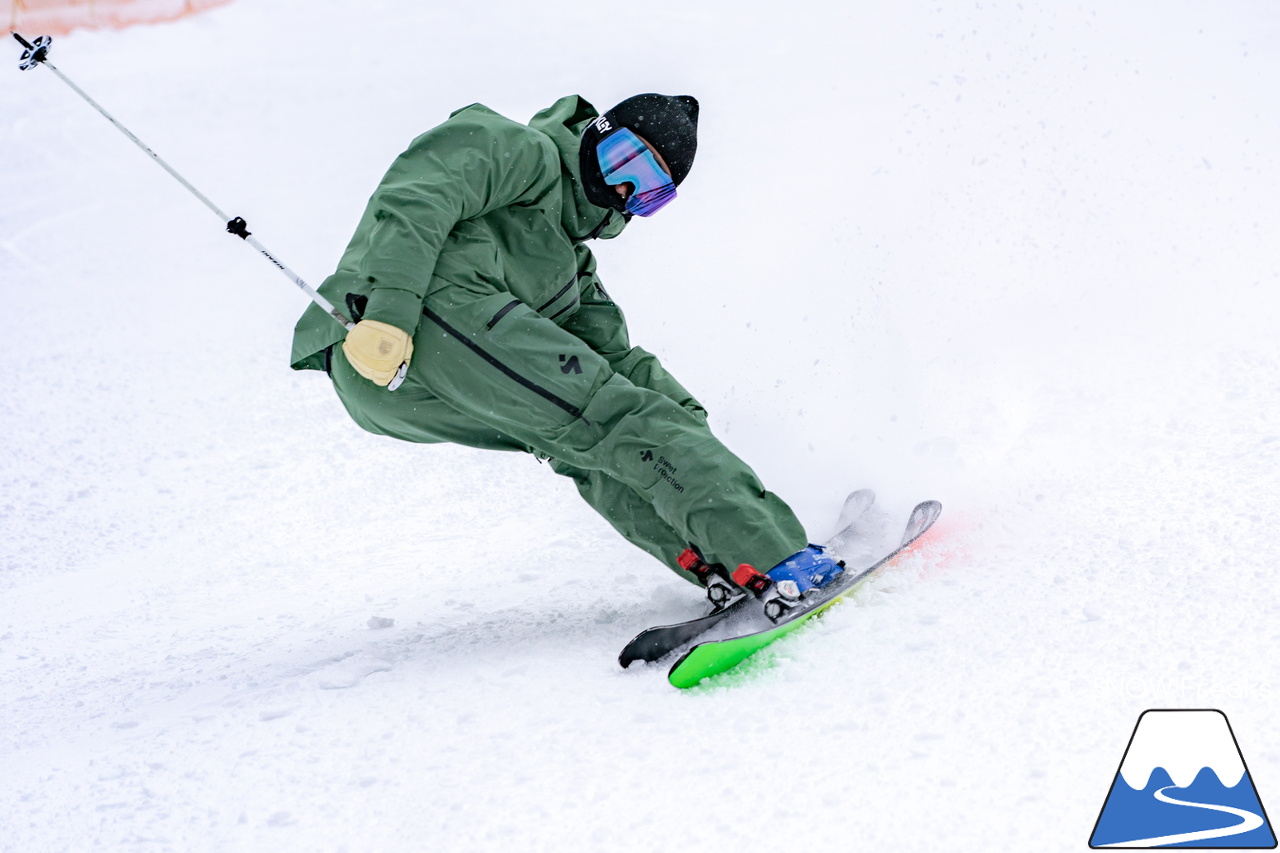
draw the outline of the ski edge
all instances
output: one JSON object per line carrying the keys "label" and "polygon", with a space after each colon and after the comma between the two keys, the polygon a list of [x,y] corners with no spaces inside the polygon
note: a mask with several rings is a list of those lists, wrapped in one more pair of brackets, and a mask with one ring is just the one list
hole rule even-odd
{"label": "ski edge", "polygon": [[[650,663],[658,660],[704,633],[732,613],[737,612],[748,599],[743,598],[723,609],[693,620],[645,629],[624,647],[618,658],[619,664],[624,668],[637,661]],[[665,638],[659,642],[658,637]]]}
{"label": "ski edge", "polygon": [[[722,610],[713,612],[693,620],[648,628],[636,635],[619,653],[618,662],[622,668],[627,668],[633,663],[639,661],[652,663],[670,654],[709,630],[732,613],[736,612],[748,601],[749,597],[740,600]],[[837,523],[837,532],[828,540],[829,544],[840,543],[848,532],[876,501],[873,489],[857,489],[845,498]]]}
{"label": "ski edge", "polygon": [[[732,638],[696,644],[687,650],[672,666],[668,674],[668,680],[674,687],[685,689],[695,686],[708,678],[733,668],[759,650],[842,600],[928,532],[941,514],[942,504],[934,499],[918,503],[909,517],[901,544],[889,554],[852,577],[832,596],[814,603],[812,607],[796,615],[792,619],[769,628]],[[731,662],[713,672],[705,672],[693,677],[681,671],[686,662],[698,657],[700,649],[708,649],[724,643],[740,643],[745,647],[740,656],[730,655]]]}

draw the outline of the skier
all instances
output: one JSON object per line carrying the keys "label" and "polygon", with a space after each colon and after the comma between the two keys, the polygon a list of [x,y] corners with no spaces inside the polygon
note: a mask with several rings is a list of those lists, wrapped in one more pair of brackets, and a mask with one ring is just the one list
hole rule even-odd
{"label": "skier", "polygon": [[686,578],[706,587],[717,606],[750,590],[791,597],[830,582],[842,568],[818,546],[807,546],[804,529],[789,507],[711,433],[704,408],[649,352],[630,344],[623,314],[603,288],[587,240],[617,237],[633,215],[649,217],[674,199],[694,160],[699,104],[693,97],[647,94],[630,97],[602,115],[579,96],[563,97],[523,126],[475,103],[419,137],[395,160],[372,196],[340,263],[318,290],[334,303],[347,306],[357,324],[348,332],[314,304],[296,324],[291,367],[325,370],[351,417],[367,431],[417,443],[450,442],[481,448],[532,453],[575,482],[582,497],[626,538]]}

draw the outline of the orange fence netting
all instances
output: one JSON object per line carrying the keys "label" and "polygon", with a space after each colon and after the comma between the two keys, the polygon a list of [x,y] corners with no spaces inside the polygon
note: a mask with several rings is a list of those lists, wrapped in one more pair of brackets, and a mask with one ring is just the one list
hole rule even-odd
{"label": "orange fence netting", "polygon": [[10,4],[8,28],[29,37],[66,34],[75,28],[118,28],[136,24],[173,20],[230,2],[230,0],[4,0]]}

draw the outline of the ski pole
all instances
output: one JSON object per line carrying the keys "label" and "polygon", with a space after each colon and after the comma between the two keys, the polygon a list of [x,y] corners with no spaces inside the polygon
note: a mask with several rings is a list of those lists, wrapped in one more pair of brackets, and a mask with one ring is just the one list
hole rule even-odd
{"label": "ski pole", "polygon": [[[248,231],[246,221],[240,217],[229,217],[207,197],[196,188],[48,60],[52,38],[48,36],[40,36],[33,44],[14,31],[13,36],[25,49],[20,59],[19,69],[25,71],[40,65],[46,67],[78,94],[211,210],[225,223],[227,232],[239,237],[256,250],[307,294],[309,298],[349,331],[356,325],[337,308],[296,273],[277,258]],[[403,382],[408,366],[407,362],[402,364],[387,388],[393,392]]]}

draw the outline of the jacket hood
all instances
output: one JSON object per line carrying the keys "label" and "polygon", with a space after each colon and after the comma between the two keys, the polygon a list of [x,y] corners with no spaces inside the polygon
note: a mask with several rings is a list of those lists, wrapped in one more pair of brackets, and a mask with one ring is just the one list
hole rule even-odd
{"label": "jacket hood", "polygon": [[592,203],[587,196],[579,169],[579,152],[582,134],[588,124],[599,116],[598,111],[587,101],[576,94],[561,98],[549,107],[538,112],[529,122],[529,126],[548,136],[556,147],[561,161],[563,202],[562,213],[562,225],[571,238],[577,241],[594,238],[609,239],[620,234],[629,218],[616,211],[599,207]]}

